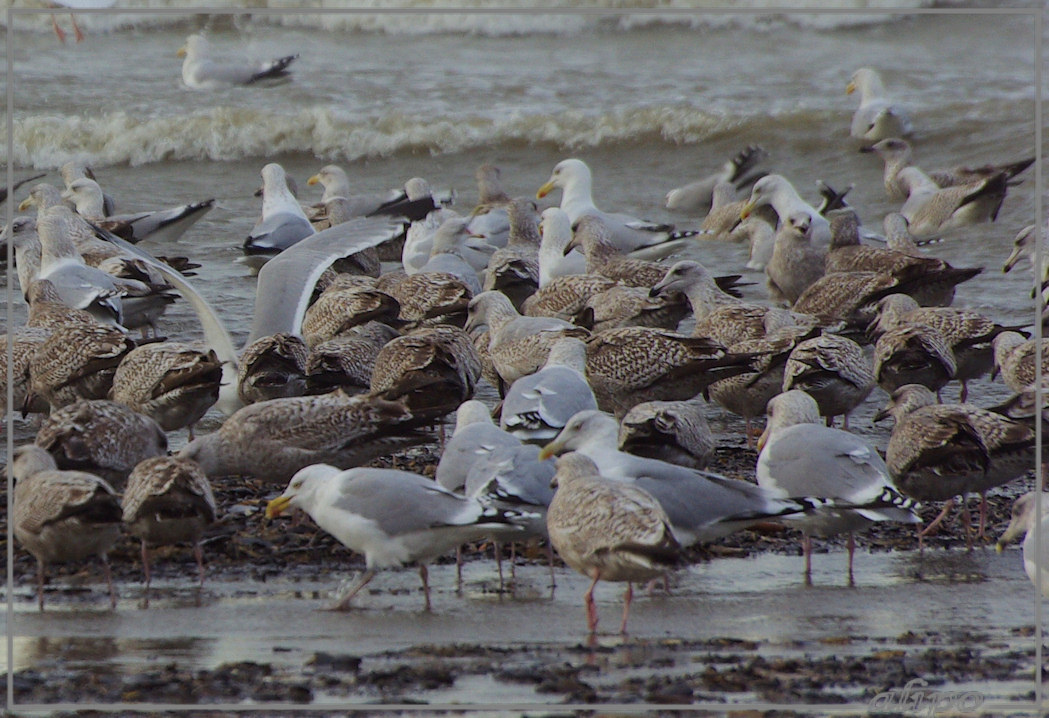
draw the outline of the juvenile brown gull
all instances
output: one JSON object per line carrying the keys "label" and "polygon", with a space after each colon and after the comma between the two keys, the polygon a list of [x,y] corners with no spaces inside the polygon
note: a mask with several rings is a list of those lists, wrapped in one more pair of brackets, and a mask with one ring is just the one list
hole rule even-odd
{"label": "juvenile brown gull", "polygon": [[593,592],[599,580],[627,581],[620,632],[625,635],[634,582],[659,578],[681,561],[681,547],[670,528],[668,516],[653,497],[638,487],[603,478],[592,460],[573,451],[558,459],[553,481],[556,489],[547,513],[547,526],[551,542],[565,563],[592,580],[584,598],[588,628],[592,636],[596,632],[598,617]]}
{"label": "juvenile brown gull", "polygon": [[1000,325],[977,312],[951,307],[921,307],[911,296],[900,294],[890,294],[879,301],[877,317],[868,328],[868,335],[876,339],[886,331],[895,327],[912,324],[920,324],[937,329],[948,342],[956,362],[955,378],[962,383],[960,401],[965,403],[967,396],[967,381],[980,377],[992,370],[994,363],[993,342],[996,336],[1004,332],[1019,329]]}
{"label": "juvenile brown gull", "polygon": [[[1021,333],[1007,330],[993,339],[994,363],[992,378],[1000,374],[1007,387],[1015,392],[1022,392],[1036,383],[1036,358],[1039,348],[1039,340],[1026,338]],[[1041,358],[1041,377],[1049,376],[1049,338],[1041,340],[1040,352]]]}
{"label": "juvenile brown gull", "polygon": [[751,364],[754,354],[733,354],[716,341],[703,337],[690,337],[666,330],[644,327],[625,327],[598,332],[587,339],[587,375],[600,408],[622,416],[633,406],[644,401],[689,399],[704,391],[711,383],[719,379],[753,371]]}
{"label": "juvenile brown gull", "polygon": [[44,420],[36,434],[35,444],[49,451],[59,469],[84,471],[97,475],[119,489],[125,485],[128,475],[141,460],[167,454],[168,442],[163,430],[152,418],[114,401],[100,400],[81,400],[55,410]]}
{"label": "juvenile brown gull", "polygon": [[[840,272],[869,271],[883,272],[903,278],[912,284],[911,294],[922,306],[949,306],[954,298],[957,285],[974,277],[982,272],[982,268],[956,268],[944,260],[924,255],[916,248],[903,250],[890,247],[880,247],[860,244],[858,216],[849,208],[830,212],[833,234],[832,243],[823,263],[826,273]],[[903,226],[897,226],[896,220],[887,215],[885,219],[887,233],[896,240],[906,229],[906,219],[897,214]]]}
{"label": "juvenile brown gull", "polygon": [[48,564],[80,561],[91,556],[98,556],[102,561],[110,597],[110,606],[116,608],[116,598],[106,554],[120,535],[121,510],[118,497],[112,487],[102,479],[87,472],[58,470],[50,454],[39,446],[27,445],[15,449],[10,469],[15,481],[13,500],[12,527],[15,538],[37,561],[37,593],[39,610],[44,609],[44,574]]}
{"label": "juvenile brown gull", "polygon": [[827,254],[827,248],[816,245],[812,241],[809,215],[802,212],[795,212],[785,218],[775,235],[773,251],[765,270],[770,299],[774,302],[781,303],[791,306],[806,289],[824,274],[824,259]]}
{"label": "juvenile brown gull", "polygon": [[421,328],[392,339],[381,348],[376,356],[369,391],[370,395],[393,401],[401,400],[416,417],[435,419],[457,408],[462,402],[472,398],[481,371],[480,359],[470,339],[463,330],[453,326],[445,325]]}
{"label": "juvenile brown gull", "polygon": [[913,383],[922,384],[938,394],[939,390],[955,377],[957,364],[948,340],[938,329],[920,324],[905,324],[892,328],[881,335],[875,343],[873,357],[873,369],[876,381],[888,394],[903,385]]}
{"label": "juvenile brown gull", "polygon": [[[885,407],[875,417],[876,421],[892,415],[895,422],[886,452],[886,460],[901,491],[920,500],[944,500],[948,502],[941,513],[921,534],[926,534],[943,520],[958,494],[981,493],[979,535],[983,538],[986,512],[985,492],[1025,475],[1035,464],[1035,433],[1030,427],[994,412],[969,404],[940,404],[926,387],[910,383],[894,391]],[[963,513],[968,544],[968,511]]]}
{"label": "juvenile brown gull", "polygon": [[704,415],[706,402],[698,399],[684,401],[644,402],[631,408],[623,418],[619,426],[618,448],[632,454],[661,460],[696,469],[705,469],[714,453],[715,440]]}
{"label": "juvenile brown gull", "polygon": [[306,393],[309,350],[302,338],[290,333],[278,333],[259,338],[244,348],[238,363],[238,397],[246,404],[277,398],[302,395]]}
{"label": "juvenile brown gull", "polygon": [[363,393],[369,389],[378,353],[386,343],[399,335],[396,329],[375,321],[357,327],[347,334],[335,337],[312,348],[307,357],[305,366],[306,382],[309,393],[322,393],[341,386],[349,393]]}
{"label": "juvenile brown gull", "polygon": [[282,483],[300,469],[313,463],[324,462],[350,467],[428,440],[430,436],[413,428],[420,422],[403,404],[365,396],[350,396],[338,390],[325,395],[272,399],[243,407],[228,418],[217,431],[189,442],[178,453],[179,457],[196,460],[211,478],[232,475],[252,476],[261,480]]}
{"label": "juvenile brown gull", "polygon": [[388,469],[358,468],[344,471],[325,464],[314,464],[297,472],[282,495],[268,502],[266,516],[272,518],[289,508],[301,508],[323,529],[353,551],[364,554],[366,569],[361,578],[331,608],[335,610],[348,610],[352,598],[373,579],[378,570],[413,563],[419,566],[427,612],[432,610],[428,578],[427,564],[461,544],[483,538],[498,530],[520,531],[518,524],[524,513],[485,507],[479,500],[450,493],[431,480],[413,473]]}
{"label": "juvenile brown gull", "polygon": [[195,462],[175,457],[162,456],[144,460],[136,466],[129,476],[122,500],[123,520],[131,534],[140,539],[145,583],[145,604],[148,608],[151,577],[149,547],[187,542],[191,543],[198,568],[198,590],[203,586],[205,575],[200,541],[205,529],[216,520],[216,504],[210,483],[204,472]]}
{"label": "juvenile brown gull", "polygon": [[222,374],[222,366],[215,352],[182,342],[166,341],[139,346],[124,356],[114,374],[110,398],[151,417],[166,431],[188,428],[190,438],[193,438],[193,426],[218,399]]}
{"label": "juvenile brown gull", "polygon": [[470,302],[468,311],[467,330],[486,324],[489,329],[489,349],[494,366],[505,389],[520,377],[533,373],[543,366],[553,344],[563,337],[585,338],[589,332],[568,322],[550,317],[533,317],[520,315],[506,296],[494,291],[488,291],[474,297]]}
{"label": "juvenile brown gull", "polygon": [[927,175],[918,168],[912,166],[903,169],[897,175],[901,184],[907,191],[907,199],[899,211],[907,220],[910,233],[917,238],[935,237],[973,224],[995,220],[1006,195],[1008,187],[1008,178],[1005,172],[970,184],[941,188]]}
{"label": "juvenile brown gull", "polygon": [[25,401],[30,402],[37,398],[45,400],[53,410],[82,399],[106,399],[113,384],[113,377],[121,361],[136,345],[120,330],[100,325],[93,326],[72,324],[56,327],[49,337],[42,342],[29,362],[30,393]]}
{"label": "juvenile brown gull", "polygon": [[848,415],[866,399],[876,384],[872,365],[861,346],[849,338],[834,334],[822,334],[797,343],[787,358],[783,373],[782,390],[787,391],[794,389],[804,391],[816,401],[820,415],[826,417],[827,425],[832,425],[835,416],[843,416],[843,426],[848,429]]}

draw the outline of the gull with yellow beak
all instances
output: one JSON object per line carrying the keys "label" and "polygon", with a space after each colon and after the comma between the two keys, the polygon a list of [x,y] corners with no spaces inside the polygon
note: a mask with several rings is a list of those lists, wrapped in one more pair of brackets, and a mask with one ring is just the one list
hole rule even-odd
{"label": "gull with yellow beak", "polygon": [[262,62],[253,61],[246,58],[221,62],[211,58],[212,46],[202,35],[194,34],[188,37],[186,43],[177,51],[176,56],[183,58],[182,79],[186,87],[196,90],[210,90],[240,85],[263,84],[272,84],[276,81],[285,81],[291,78],[287,68],[299,55],[290,55]]}
{"label": "gull with yellow beak", "polygon": [[326,464],[314,464],[297,471],[282,495],[270,501],[266,509],[266,518],[274,518],[290,508],[301,508],[322,528],[347,547],[365,556],[366,569],[360,580],[331,606],[332,610],[347,610],[352,598],[373,579],[378,569],[417,564],[423,586],[426,611],[432,610],[428,579],[427,563],[463,544],[496,535],[503,536],[521,533],[525,521],[535,518],[534,514],[485,506],[480,501],[453,493],[424,477],[410,472],[365,467],[342,470]]}
{"label": "gull with yellow beak", "polygon": [[752,188],[750,197],[740,212],[740,219],[746,219],[759,207],[767,205],[771,206],[778,216],[780,226],[786,223],[788,218],[795,215],[807,215],[809,219],[811,240],[812,245],[818,248],[827,248],[831,240],[831,232],[829,220],[822,216],[816,208],[802,199],[790,181],[778,174],[769,174],[757,181]]}
{"label": "gull with yellow beak", "polygon": [[876,142],[888,138],[908,136],[912,131],[912,123],[906,110],[886,96],[880,75],[872,68],[860,68],[854,72],[846,88],[846,94],[860,93],[860,104],[853,116],[850,131],[851,137]]}
{"label": "gull with yellow beak", "polygon": [[592,197],[592,176],[590,168],[581,160],[573,158],[561,161],[555,166],[549,179],[537,190],[536,197],[540,200],[555,189],[563,190],[560,207],[568,216],[573,227],[582,216],[597,216],[609,227],[612,242],[624,253],[659,244],[659,249],[649,250],[657,253],[645,258],[656,259],[678,250],[684,244],[679,242],[670,245],[669,240],[677,240],[696,235],[698,231],[676,231],[673,224],[663,224],[640,219],[626,214],[605,212],[597,208]]}
{"label": "gull with yellow beak", "polygon": [[996,551],[1001,553],[1009,542],[1021,533],[1025,534],[1022,546],[1022,552],[1025,572],[1044,597],[1049,597],[1049,541],[1049,495],[1043,493],[1040,500],[1041,524],[1038,530],[1042,545],[1039,551],[1036,539],[1036,523],[1038,514],[1037,507],[1039,498],[1036,491],[1032,491],[1018,498],[1013,506],[1010,523],[996,543]]}

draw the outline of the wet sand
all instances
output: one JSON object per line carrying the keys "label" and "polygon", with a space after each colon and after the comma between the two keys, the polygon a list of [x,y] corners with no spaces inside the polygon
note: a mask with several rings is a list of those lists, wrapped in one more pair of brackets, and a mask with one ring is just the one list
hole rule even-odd
{"label": "wet sand", "polygon": [[[390,711],[408,704],[479,711],[505,705],[518,714],[553,714],[573,707],[732,706],[740,710],[797,705],[799,714],[863,714],[876,696],[920,679],[931,697],[979,699],[982,710],[1001,715],[1031,707],[1034,691],[1036,593],[1022,570],[1018,546],[998,555],[986,542],[967,552],[956,521],[918,553],[913,528],[882,525],[858,537],[854,587],[847,584],[844,540],[818,541],[811,587],[804,584],[798,532],[774,526],[739,533],[714,546],[693,550],[691,564],[673,575],[669,591],[636,592],[626,638],[618,634],[623,584],[601,583],[596,592],[601,621],[595,641],[587,638],[581,599],[589,581],[557,563],[553,588],[542,550],[518,556],[511,580],[509,554],[504,562],[507,585],[502,593],[492,552],[467,551],[460,594],[452,557],[430,568],[434,612],[426,613],[416,570],[383,571],[343,614],[322,610],[363,568],[363,561],[305,520],[262,519],[264,500],[278,490],[233,478],[216,486],[225,519],[210,530],[205,548],[209,576],[198,600],[189,548],[166,549],[157,556],[149,608],[144,606],[137,544],[123,539],[110,556],[119,596],[117,611],[109,611],[99,568],[57,567],[49,576],[46,613],[36,611],[33,560],[16,549],[13,670],[16,704],[298,704],[336,715],[338,706],[380,704]],[[993,494],[989,525],[993,537],[1003,528],[1013,498],[1032,484],[1028,478]],[[753,467],[753,452],[730,446],[720,448],[716,470],[744,475]],[[434,455],[423,448],[400,461],[432,472]],[[927,506],[926,521],[938,510]]]}

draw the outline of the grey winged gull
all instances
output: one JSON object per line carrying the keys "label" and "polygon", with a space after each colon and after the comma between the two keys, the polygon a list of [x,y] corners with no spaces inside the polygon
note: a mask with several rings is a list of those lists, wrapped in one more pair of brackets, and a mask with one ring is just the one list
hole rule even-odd
{"label": "grey winged gull", "polygon": [[426,477],[408,472],[389,469],[359,468],[343,471],[327,464],[314,464],[295,473],[283,494],[267,503],[266,516],[272,518],[289,508],[303,509],[322,528],[350,549],[364,555],[367,569],[358,582],[332,606],[332,610],[347,610],[354,596],[373,579],[378,570],[413,563],[418,565],[424,592],[426,611],[432,611],[427,564],[464,543],[488,536],[493,530],[512,529],[524,516],[523,512],[497,509],[483,505],[479,500],[451,493]]}

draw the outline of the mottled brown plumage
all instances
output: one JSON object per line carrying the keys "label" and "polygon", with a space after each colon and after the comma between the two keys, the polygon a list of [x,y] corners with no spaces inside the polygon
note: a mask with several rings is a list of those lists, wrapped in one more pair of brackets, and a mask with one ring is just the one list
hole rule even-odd
{"label": "mottled brown plumage", "polygon": [[108,483],[96,476],[83,472],[58,470],[51,455],[41,447],[29,445],[15,449],[10,471],[16,480],[13,499],[12,527],[15,537],[24,548],[38,560],[38,607],[44,609],[44,575],[47,564],[77,561],[96,555],[102,560],[109,590],[111,607],[115,607],[116,599],[105,554],[119,537],[121,511],[117,495]]}
{"label": "mottled brown plumage", "polygon": [[197,461],[210,478],[231,475],[246,475],[277,483],[287,482],[298,469],[317,463],[326,463],[343,468],[357,466],[377,457],[426,441],[428,434],[414,430],[420,421],[401,403],[365,396],[351,396],[339,390],[324,395],[284,398],[255,403],[239,410],[229,417],[217,431],[189,442],[177,455]]}
{"label": "mottled brown plumage", "polygon": [[393,338],[380,349],[376,357],[369,391],[371,395],[392,401],[402,399],[414,415],[419,417],[428,416],[435,418],[456,409],[462,402],[471,398],[481,374],[481,362],[468,335],[459,328],[447,325],[421,328],[403,336]]}
{"label": "mottled brown plumage", "polygon": [[392,296],[376,289],[360,287],[342,289],[329,288],[307,309],[302,324],[302,334],[306,344],[311,348],[329,339],[347,332],[354,327],[374,320],[386,323],[397,322],[401,307],[399,302]]}
{"label": "mottled brown plumage", "polygon": [[340,387],[350,394],[366,392],[370,386],[378,353],[386,343],[400,335],[397,330],[379,322],[369,322],[344,335],[338,336],[311,348],[306,363],[306,380],[309,393],[323,393]]}
{"label": "mottled brown plumage", "polygon": [[640,327],[626,327],[600,332],[587,339],[587,374],[600,409],[622,416],[633,406],[643,401],[688,399],[703,391],[712,382],[718,379],[750,371],[752,355],[730,355],[723,345],[706,338],[691,337],[660,329]]}
{"label": "mottled brown plumage", "polygon": [[101,477],[118,489],[123,487],[131,470],[143,459],[166,454],[168,445],[167,437],[162,428],[153,419],[122,404],[107,400],[81,400],[51,412],[43,422],[36,435],[35,444],[45,449],[52,455],[59,469],[85,471]]}
{"label": "mottled brown plumage", "polygon": [[[666,513],[652,496],[636,486],[602,477],[593,461],[577,452],[571,452],[557,459],[557,470],[553,482],[557,488],[547,513],[547,525],[551,542],[564,562],[593,581],[584,597],[589,631],[594,634],[598,620],[592,591],[599,580],[620,581],[647,581],[662,576],[678,562],[681,548],[672,533]],[[628,583],[620,632],[625,633],[633,587]]]}
{"label": "mottled brown plumage", "polygon": [[880,337],[874,346],[873,365],[875,378],[880,387],[889,393],[906,384],[921,384],[936,392],[954,378],[956,370],[956,362],[947,340],[938,330],[922,325],[904,325],[889,330]]}
{"label": "mottled brown plumage", "polygon": [[114,328],[100,325],[66,325],[55,328],[47,339],[42,342],[30,361],[30,393],[48,402],[52,409],[61,407],[80,399],[107,399],[118,366],[123,358],[135,348],[135,343],[122,332]]}
{"label": "mottled brown plumage", "polygon": [[216,518],[216,503],[209,480],[200,466],[190,460],[174,457],[163,456],[144,460],[131,472],[122,500],[122,518],[131,534],[140,539],[145,581],[145,601],[148,606],[151,577],[148,547],[188,542],[193,544],[194,554],[198,567],[199,587],[203,586],[204,570],[200,541],[204,531]]}
{"label": "mottled brown plumage", "polygon": [[188,427],[192,435],[192,427],[217,400],[222,376],[222,366],[214,350],[203,351],[195,346],[179,342],[168,341],[143,345],[130,352],[121,362],[114,375],[111,398],[154,418],[166,432]]}
{"label": "mottled brown plumage", "polygon": [[292,334],[278,333],[257,339],[245,348],[238,363],[238,395],[245,404],[276,398],[303,395],[306,391],[306,367],[309,351],[301,338]]}
{"label": "mottled brown plumage", "polygon": [[784,368],[782,391],[796,389],[804,391],[815,399],[821,415],[827,418],[828,424],[832,424],[835,416],[842,415],[847,429],[849,414],[866,399],[876,384],[872,365],[861,346],[848,338],[833,334],[823,334],[800,342],[791,352]]}

